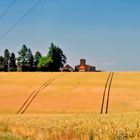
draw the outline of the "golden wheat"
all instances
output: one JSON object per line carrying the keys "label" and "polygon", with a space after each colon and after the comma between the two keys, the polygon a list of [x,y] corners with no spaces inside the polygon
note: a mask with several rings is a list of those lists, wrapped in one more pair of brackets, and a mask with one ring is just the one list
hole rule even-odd
{"label": "golden wheat", "polygon": [[123,114],[101,115],[84,114],[74,115],[41,115],[26,115],[22,116],[18,115],[5,115],[0,117],[0,132],[3,133],[5,132],[20,136],[23,138],[26,138],[34,140],[94,140],[122,140],[126,139],[131,140],[131,139],[135,140],[139,140],[140,138],[140,114],[138,113],[132,113],[128,114]]}
{"label": "golden wheat", "polygon": [[[98,73],[42,73],[0,73],[0,114],[12,114],[17,112],[18,110],[33,91],[37,89],[46,81],[51,78],[55,78],[55,81],[48,86],[48,87],[41,91],[33,101],[25,113],[30,114],[35,114],[40,113],[38,114],[53,113],[98,113],[100,112],[103,93],[105,83],[109,73],[108,72]],[[133,112],[140,112],[140,105],[139,101],[140,101],[140,72],[123,72],[125,73],[119,72],[115,72],[112,84],[110,93],[109,108],[109,113]]]}

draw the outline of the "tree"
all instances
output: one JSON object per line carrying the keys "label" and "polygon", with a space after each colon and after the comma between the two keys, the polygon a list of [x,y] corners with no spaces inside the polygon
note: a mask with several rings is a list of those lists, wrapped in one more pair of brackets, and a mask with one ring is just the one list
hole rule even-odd
{"label": "tree", "polygon": [[16,61],[15,55],[12,51],[10,58],[9,59],[9,71],[16,71],[17,70]]}
{"label": "tree", "polygon": [[41,57],[39,60],[39,62],[37,66],[39,70],[44,71],[48,71],[48,68],[52,62],[52,61],[51,57],[47,56],[45,57]]}
{"label": "tree", "polygon": [[38,50],[35,54],[34,59],[34,67],[36,71],[37,69],[37,65],[38,67],[39,60],[42,56],[40,52]]}
{"label": "tree", "polygon": [[29,68],[29,71],[33,71],[33,65],[34,59],[31,49],[30,51],[30,47],[28,50],[27,59],[27,64]]}
{"label": "tree", "polygon": [[52,43],[51,44],[51,45],[49,49],[49,51],[47,57],[50,57],[52,61],[51,62],[51,63],[47,65],[49,65],[48,70],[51,71],[59,71],[60,67],[64,67],[62,66],[66,63],[66,59],[67,59],[62,50],[57,46]]}
{"label": "tree", "polygon": [[4,59],[3,64],[4,62],[3,66],[4,64],[4,71],[7,72],[8,70],[8,66],[9,62],[10,54],[7,48],[6,50],[5,48],[4,53]]}
{"label": "tree", "polygon": [[0,56],[0,71],[4,71],[4,57],[2,56]]}
{"label": "tree", "polygon": [[27,49],[26,45],[23,45],[20,51],[18,52],[19,56],[17,59],[18,63],[17,62],[18,68],[18,70],[21,71],[27,71],[28,67],[27,65],[28,63],[28,47]]}

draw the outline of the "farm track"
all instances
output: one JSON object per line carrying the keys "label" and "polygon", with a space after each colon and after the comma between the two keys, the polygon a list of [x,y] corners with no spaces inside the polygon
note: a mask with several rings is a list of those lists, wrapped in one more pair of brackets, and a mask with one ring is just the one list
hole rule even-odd
{"label": "farm track", "polygon": [[[113,81],[113,77],[114,77],[114,72],[111,72],[109,74],[106,82],[106,81],[105,88],[104,87],[103,98],[102,99],[101,111],[100,111],[101,114],[103,114],[104,111],[105,98],[108,98],[106,99],[106,110],[105,110],[105,113],[107,114],[108,113],[108,107],[109,107],[110,88],[111,89],[112,81]],[[106,97],[106,96],[108,96]],[[107,93],[106,92],[107,92]],[[107,94],[107,95],[106,95]]]}
{"label": "farm track", "polygon": [[23,114],[28,108],[39,92],[40,92],[52,83],[55,79],[56,78],[50,78],[49,80],[44,83],[37,89],[33,91],[25,101],[18,111],[17,110],[16,114]]}
{"label": "farm track", "polygon": [[[40,87],[32,92],[22,105],[16,113],[17,114],[23,114],[28,108],[31,104],[38,94],[39,93],[52,83],[58,76],[57,76],[53,78],[51,78],[40,86]],[[108,113],[109,101],[111,87],[114,75],[114,72],[110,72],[107,78],[104,89],[102,101],[101,110],[100,112],[101,114],[106,113],[106,114]],[[105,99],[106,97],[106,101],[105,103]],[[60,74],[59,76],[61,76]]]}

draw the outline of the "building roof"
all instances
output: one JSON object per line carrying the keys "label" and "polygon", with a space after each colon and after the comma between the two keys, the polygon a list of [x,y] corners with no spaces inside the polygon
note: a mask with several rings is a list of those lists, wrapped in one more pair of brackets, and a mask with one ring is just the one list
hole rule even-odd
{"label": "building roof", "polygon": [[71,68],[74,69],[68,64],[66,64],[62,67],[65,68]]}

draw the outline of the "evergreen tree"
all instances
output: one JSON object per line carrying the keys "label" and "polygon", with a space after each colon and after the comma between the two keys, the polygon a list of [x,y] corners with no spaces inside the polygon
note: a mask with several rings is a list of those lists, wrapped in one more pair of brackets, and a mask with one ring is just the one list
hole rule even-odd
{"label": "evergreen tree", "polygon": [[42,56],[40,52],[38,50],[35,54],[34,59],[34,67],[36,71],[37,69],[37,65],[38,67],[39,60]]}
{"label": "evergreen tree", "polygon": [[4,59],[3,63],[4,67],[4,71],[7,72],[8,71],[8,67],[9,63],[10,54],[7,48],[6,50],[5,48],[4,53]]}
{"label": "evergreen tree", "polygon": [[29,64],[27,64],[29,68],[29,71],[33,71],[33,66],[34,58],[31,50],[29,49],[28,48],[28,52],[27,56],[28,60],[27,59],[28,63]]}
{"label": "evergreen tree", "polygon": [[0,56],[0,71],[4,71],[4,57],[2,56]]}
{"label": "evergreen tree", "polygon": [[51,44],[51,45],[49,49],[48,56],[49,58],[50,56],[52,60],[50,64],[49,65],[48,70],[51,71],[59,71],[60,67],[64,67],[62,66],[66,63],[66,59],[67,59],[62,50],[57,46],[52,43]]}
{"label": "evergreen tree", "polygon": [[9,71],[16,71],[17,70],[16,61],[15,55],[12,51],[9,61]]}
{"label": "evergreen tree", "polygon": [[27,64],[28,66],[28,47],[27,49],[26,45],[23,45],[20,51],[18,52],[19,56],[17,59],[18,63],[17,62],[18,70],[19,71],[27,71],[28,67]]}

